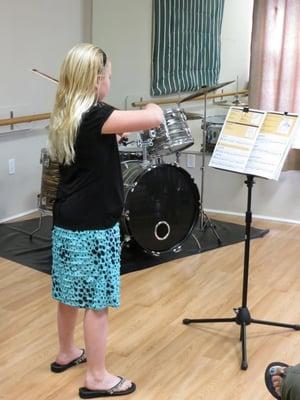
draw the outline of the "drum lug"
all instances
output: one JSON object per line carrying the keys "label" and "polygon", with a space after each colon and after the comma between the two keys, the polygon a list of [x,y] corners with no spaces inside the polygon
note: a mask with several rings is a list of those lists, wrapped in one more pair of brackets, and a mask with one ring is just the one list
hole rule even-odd
{"label": "drum lug", "polygon": [[173,249],[174,254],[175,253],[179,253],[182,249],[182,246],[177,246],[177,247]]}
{"label": "drum lug", "polygon": [[127,211],[123,212],[123,216],[128,222],[130,220],[129,211],[130,210],[125,210]]}
{"label": "drum lug", "polygon": [[134,184],[126,184],[125,182],[124,187],[124,188],[129,189],[132,193],[137,185],[137,182],[132,183]]}
{"label": "drum lug", "polygon": [[160,256],[160,252],[152,251],[151,250],[151,254],[156,257]]}
{"label": "drum lug", "polygon": [[122,252],[123,248],[129,248],[130,246],[131,237],[130,236],[126,234],[126,236],[125,234],[121,243],[121,250]]}
{"label": "drum lug", "polygon": [[126,184],[125,182],[124,187],[129,189],[134,188],[134,184]]}
{"label": "drum lug", "polygon": [[129,235],[125,234],[124,237],[123,243],[124,242],[125,243],[129,243],[131,241],[131,237]]}
{"label": "drum lug", "polygon": [[136,185],[137,187],[138,182],[137,181],[135,182],[130,186],[132,187],[130,191],[133,192],[134,192]]}
{"label": "drum lug", "polygon": [[[149,135],[151,139],[155,138],[156,138],[156,134],[155,130],[151,129],[149,131]],[[151,145],[153,145],[153,141],[151,140]]]}

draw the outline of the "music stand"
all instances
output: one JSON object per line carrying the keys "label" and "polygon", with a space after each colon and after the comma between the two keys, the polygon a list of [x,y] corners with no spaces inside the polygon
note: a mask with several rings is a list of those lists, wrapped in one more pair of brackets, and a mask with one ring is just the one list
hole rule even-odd
{"label": "music stand", "polygon": [[254,175],[246,175],[246,179],[245,183],[248,189],[247,196],[247,209],[245,213],[245,233],[244,262],[243,279],[242,302],[242,306],[233,309],[237,316],[230,318],[222,318],[200,319],[183,319],[183,324],[200,323],[221,323],[234,322],[241,326],[240,333],[240,340],[242,343],[242,356],[241,369],[244,370],[248,369],[246,338],[246,326],[252,323],[266,325],[289,328],[296,330],[300,330],[300,325],[294,324],[289,324],[278,322],[259,320],[252,318],[247,305],[248,289],[249,263],[250,250],[251,230],[252,214],[251,209],[252,189],[254,182]]}

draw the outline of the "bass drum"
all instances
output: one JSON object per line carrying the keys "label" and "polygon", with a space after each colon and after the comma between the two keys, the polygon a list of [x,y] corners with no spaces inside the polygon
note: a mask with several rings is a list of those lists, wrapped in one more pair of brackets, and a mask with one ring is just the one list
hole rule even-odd
{"label": "bass drum", "polygon": [[123,239],[125,242],[133,240],[140,248],[149,253],[156,255],[170,250],[179,251],[180,246],[192,231],[198,219],[199,213],[199,193],[196,185],[190,175],[183,169],[175,165],[167,164],[154,165],[145,169],[140,162],[135,160],[121,163],[122,169],[125,193],[125,205],[122,220],[122,229]]}

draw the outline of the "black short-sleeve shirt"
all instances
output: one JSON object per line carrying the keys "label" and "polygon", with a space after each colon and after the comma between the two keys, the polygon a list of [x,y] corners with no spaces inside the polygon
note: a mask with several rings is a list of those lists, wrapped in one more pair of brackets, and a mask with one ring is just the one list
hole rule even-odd
{"label": "black short-sleeve shirt", "polygon": [[102,134],[101,129],[105,122],[114,110],[114,108],[104,103],[97,103],[88,110],[82,117],[75,144],[75,161],[70,165],[60,165],[60,182],[58,188],[57,197],[53,209],[53,225],[72,230],[83,230],[104,229],[112,227],[120,218],[123,208],[124,195],[123,188],[123,182],[120,163],[118,147],[115,134]]}

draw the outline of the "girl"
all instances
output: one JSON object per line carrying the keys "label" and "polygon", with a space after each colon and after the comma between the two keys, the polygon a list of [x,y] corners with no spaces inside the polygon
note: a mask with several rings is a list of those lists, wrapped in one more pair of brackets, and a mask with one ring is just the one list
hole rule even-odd
{"label": "girl", "polygon": [[[163,113],[160,107],[150,103],[143,110],[133,111],[120,111],[102,102],[109,92],[111,75],[111,63],[101,49],[91,44],[79,44],[72,48],[67,55],[62,65],[54,109],[51,117],[49,143],[51,157],[58,161],[60,170],[60,182],[53,210],[53,248],[52,295],[58,302],[57,322],[58,326],[59,350],[55,361],[51,365],[52,372],[61,372],[73,366],[87,361],[87,368],[84,386],[78,390],[81,398],[89,398],[132,393],[136,387],[132,381],[114,375],[107,371],[105,363],[105,355],[108,327],[108,307],[119,307],[120,265],[120,236],[118,223],[123,209],[123,186],[116,135],[122,136],[123,132],[127,132],[149,129],[160,125],[163,119]],[[78,308],[85,308],[84,325],[85,350],[79,349],[74,343],[74,331]]]}

